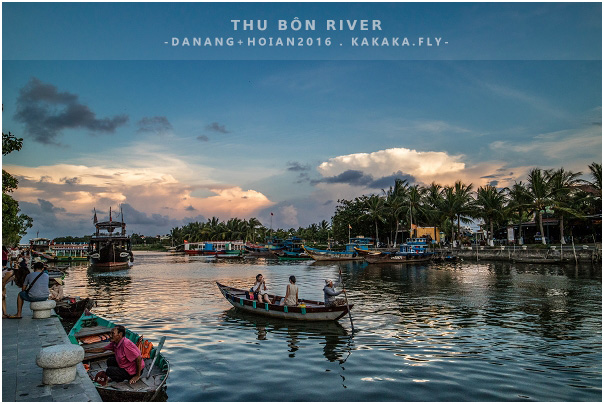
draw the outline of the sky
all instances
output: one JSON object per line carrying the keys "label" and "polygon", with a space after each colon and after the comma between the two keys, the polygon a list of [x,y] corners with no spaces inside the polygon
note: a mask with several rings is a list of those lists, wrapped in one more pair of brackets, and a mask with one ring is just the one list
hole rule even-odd
{"label": "sky", "polygon": [[[148,235],[167,234],[171,228],[217,216],[221,219],[257,217],[266,227],[296,228],[332,218],[338,199],[383,192],[399,177],[413,184],[453,184],[457,179],[478,186],[489,184],[502,188],[524,179],[531,167],[558,168],[586,172],[588,164],[602,161],[602,32],[600,3],[520,3],[498,4],[468,3],[288,3],[179,3],[2,3],[2,129],[24,139],[23,149],[3,157],[2,168],[19,178],[19,188],[12,194],[35,223],[24,238],[92,234],[94,208],[101,220],[122,207],[128,232]],[[190,41],[222,38],[223,46],[181,46],[185,38]],[[305,42],[304,46],[259,46],[270,38]],[[314,30],[292,30],[296,16],[301,22],[314,21]],[[327,30],[327,20],[342,21],[344,30]],[[242,20],[253,20],[253,30],[242,30]],[[361,46],[364,37],[370,45],[375,37],[379,46]],[[358,20],[353,31],[348,30],[348,20]],[[290,28],[278,30],[280,19]],[[369,30],[358,30],[365,19]],[[370,30],[376,20],[381,30]],[[234,46],[223,45],[233,37]]]}

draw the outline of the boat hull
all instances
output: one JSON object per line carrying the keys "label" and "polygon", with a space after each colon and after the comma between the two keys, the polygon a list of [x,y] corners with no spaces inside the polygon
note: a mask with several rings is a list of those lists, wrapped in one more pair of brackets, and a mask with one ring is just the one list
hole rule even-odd
{"label": "boat hull", "polygon": [[353,308],[353,305],[343,306],[325,307],[324,303],[315,301],[305,300],[300,300],[308,306],[304,308],[297,306],[293,307],[281,306],[277,304],[260,303],[254,300],[247,299],[245,290],[238,289],[223,285],[217,282],[218,287],[223,295],[232,306],[240,310],[262,316],[281,319],[299,321],[336,321],[348,313],[349,308]]}
{"label": "boat hull", "polygon": [[304,247],[304,249],[309,256],[313,259],[317,261],[342,261],[359,260],[363,260],[363,257],[358,255],[356,252],[341,252],[325,250],[320,250],[307,247]]}
{"label": "boat hull", "polygon": [[[96,388],[103,401],[152,401],[165,394],[166,384],[170,369],[169,363],[160,351],[159,355],[154,347],[151,351],[151,358],[145,360],[145,368],[142,373],[142,377],[137,383],[130,385],[127,381],[118,383],[110,381],[105,387],[95,383]],[[86,348],[106,345],[109,341],[100,337],[99,342],[84,342],[81,338],[108,334],[115,325],[114,323],[88,312],[83,314],[78,320],[68,335],[70,342]],[[101,354],[87,353],[83,362],[89,365],[88,375],[93,379],[97,372],[106,370],[106,363],[107,357],[112,357],[112,352]],[[136,343],[140,336],[136,333],[126,329],[126,338]],[[147,373],[156,355],[158,355],[150,379],[146,378]]]}

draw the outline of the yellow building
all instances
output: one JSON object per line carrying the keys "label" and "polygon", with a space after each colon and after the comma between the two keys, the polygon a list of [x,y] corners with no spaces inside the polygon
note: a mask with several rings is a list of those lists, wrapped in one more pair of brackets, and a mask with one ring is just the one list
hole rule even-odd
{"label": "yellow building", "polygon": [[413,230],[416,231],[416,237],[422,237],[429,236],[438,243],[440,243],[440,231],[438,227],[417,227],[417,228]]}

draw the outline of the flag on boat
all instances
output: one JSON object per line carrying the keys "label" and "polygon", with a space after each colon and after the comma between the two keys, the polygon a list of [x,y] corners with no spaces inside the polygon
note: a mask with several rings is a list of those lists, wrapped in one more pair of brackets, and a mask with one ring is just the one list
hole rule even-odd
{"label": "flag on boat", "polygon": [[112,221],[111,206],[110,208],[109,217],[109,221],[112,222]]}
{"label": "flag on boat", "polygon": [[271,212],[270,215],[273,216],[273,212]]}
{"label": "flag on boat", "polygon": [[94,209],[94,213],[93,222],[95,225],[98,221],[95,207]]}

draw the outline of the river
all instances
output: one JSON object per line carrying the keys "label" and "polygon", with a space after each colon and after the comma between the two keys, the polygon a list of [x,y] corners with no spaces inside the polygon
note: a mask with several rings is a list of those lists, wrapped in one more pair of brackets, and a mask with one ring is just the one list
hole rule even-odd
{"label": "river", "polygon": [[[260,259],[209,262],[205,258],[138,251],[133,268],[109,273],[90,272],[84,265],[69,267],[65,282],[65,294],[93,297],[99,304],[92,311],[136,331],[157,343],[161,336],[167,336],[163,351],[172,366],[167,389],[168,401],[593,401],[602,401],[602,267],[551,266],[492,262],[472,262],[408,265],[369,265],[365,263],[342,263],[282,262]],[[308,324],[268,319],[238,312],[220,295],[216,282],[249,289],[256,274],[263,273],[269,289],[283,295],[290,275],[296,276],[301,298],[323,300],[324,278],[337,280],[340,268],[351,304],[354,333],[348,315],[337,322]]]}

